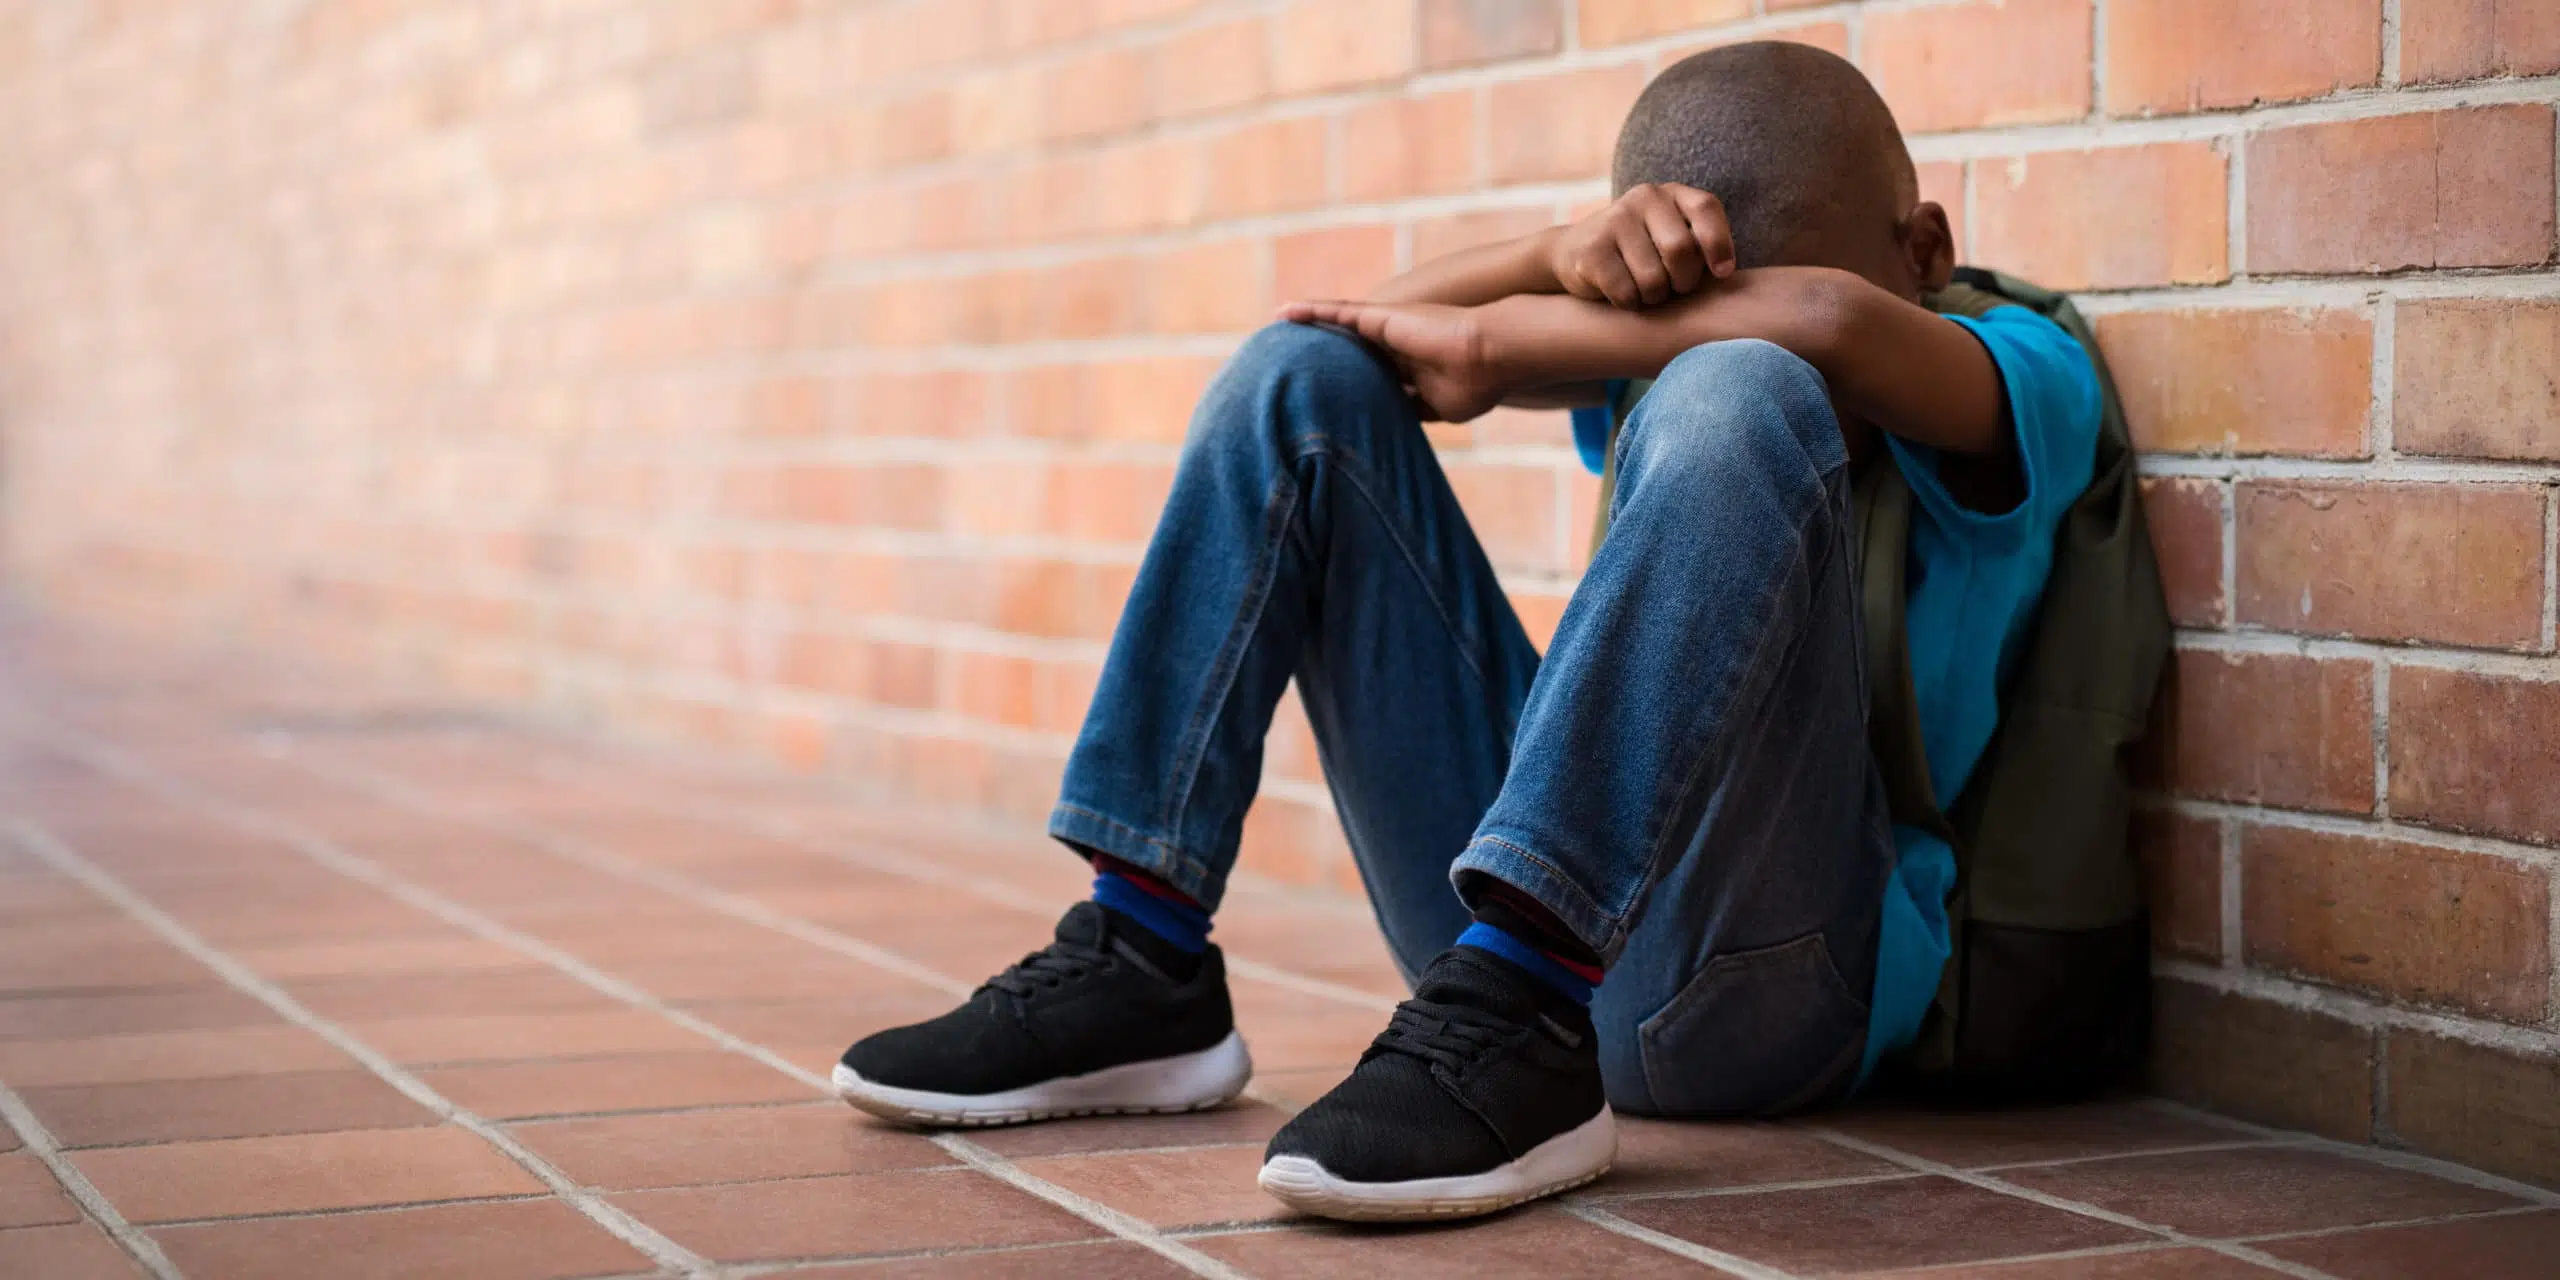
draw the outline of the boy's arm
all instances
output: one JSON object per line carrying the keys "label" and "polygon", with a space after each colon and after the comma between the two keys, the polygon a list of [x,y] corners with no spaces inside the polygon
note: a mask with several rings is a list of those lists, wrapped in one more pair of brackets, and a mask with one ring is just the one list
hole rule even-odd
{"label": "boy's arm", "polygon": [[1995,454],[2008,450],[2000,376],[1987,351],[1962,327],[1851,273],[1824,268],[1771,268],[1739,272],[1690,297],[1636,314],[1566,296],[1515,296],[1474,308],[1411,307],[1370,303],[1295,303],[1284,316],[1350,326],[1396,354],[1425,401],[1443,416],[1479,414],[1511,389],[1654,376],[1683,351],[1708,342],[1739,338],[1766,339],[1800,356],[1821,373],[1844,412],[1904,438],[1963,454]]}
{"label": "boy's arm", "polygon": [[1475,307],[1520,294],[1549,294],[1563,292],[1551,265],[1553,241],[1564,229],[1551,227],[1522,237],[1464,249],[1426,262],[1375,287],[1368,300],[1380,303],[1420,303]]}

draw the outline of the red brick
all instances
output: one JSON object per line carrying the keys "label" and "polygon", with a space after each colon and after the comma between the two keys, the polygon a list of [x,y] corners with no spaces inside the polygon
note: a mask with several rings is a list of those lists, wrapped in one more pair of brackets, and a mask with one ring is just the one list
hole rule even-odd
{"label": "red brick", "polygon": [[1491,179],[1498,183],[1591,179],[1607,175],[1619,125],[1644,85],[1642,68],[1629,65],[1567,72],[1537,78],[1499,82],[1491,90],[1489,126]]}
{"label": "red brick", "polygon": [[2148,451],[2226,454],[2290,454],[2323,457],[2366,457],[2371,398],[2372,323],[2362,311],[2343,309],[2212,309],[2103,315],[2096,326],[2138,447]]}
{"label": "red brick", "polygon": [[1333,228],[1280,237],[1273,244],[1273,291],[1276,299],[1321,298],[1357,298],[1395,274],[1395,230],[1389,226],[1353,226]]}
{"label": "red brick", "polygon": [[2413,1003],[2452,1007],[2513,1021],[2539,1022],[2550,995],[2549,887],[2546,873],[2511,861],[2412,843],[2252,824],[2243,829],[2243,940],[2248,963]]}
{"label": "red brick", "polygon": [[1182,439],[1194,405],[1215,367],[1211,362],[1187,356],[1104,363],[1038,367],[1022,370],[1009,379],[1006,396],[1011,431],[1025,436],[1084,441],[1175,443]]}
{"label": "red brick", "polygon": [[2286,630],[2505,648],[2537,645],[2542,615],[2544,492],[2537,486],[2245,481],[2236,487],[2237,615],[2241,622]]}
{"label": "red brick", "polygon": [[2518,679],[2442,668],[2405,666],[2394,669],[2390,684],[2390,801],[2395,817],[2434,825],[2543,843],[2560,842],[2560,681]]}
{"label": "red brick", "polygon": [[1577,7],[1577,31],[1580,42],[1587,48],[1619,44],[1749,17],[1751,0],[1581,0]]}
{"label": "red brick", "polygon": [[2533,460],[2560,460],[2560,302],[2515,300],[2412,299],[2398,305],[2395,336],[2393,426],[2394,447],[2404,453]]}
{"label": "red brick", "polygon": [[1419,98],[1395,98],[1362,104],[1344,115],[1341,136],[1344,199],[1352,201],[1387,200],[1465,190],[1476,183],[1474,134],[1477,94],[1472,90],[1457,90]]}
{"label": "red brick", "polygon": [[1175,117],[1239,107],[1259,101],[1270,92],[1270,34],[1267,22],[1258,15],[1192,29],[1168,38],[1156,59],[1159,105],[1164,114]]}
{"label": "red brick", "polygon": [[1323,118],[1303,117],[1254,123],[1212,140],[1208,149],[1206,213],[1214,218],[1247,215],[1311,207],[1324,201],[1328,124]]}
{"label": "red brick", "polygon": [[2089,0],[1976,0],[1966,3],[1872,13],[1866,17],[1861,62],[1906,133],[1927,133],[1978,127],[2079,119],[2089,113],[2092,12]]}
{"label": "red brick", "polygon": [[1205,148],[1196,138],[1171,138],[1111,147],[1070,162],[1083,165],[1091,194],[1079,197],[1093,230],[1104,233],[1159,231],[1198,222],[1205,207]]}
{"label": "red brick", "polygon": [[[1975,162],[1974,258],[2058,289],[2115,288],[2211,283],[2228,277],[2227,161],[2212,143],[2172,142],[2092,151],[2041,152],[2008,160]],[[2147,193],[2140,201],[2123,198],[2132,190]]]}
{"label": "red brick", "polygon": [[1275,18],[1274,84],[1281,94],[1297,94],[1332,90],[1396,79],[1416,69],[1418,54],[1418,25],[1414,0],[1292,0]]}
{"label": "red brick", "polygon": [[2132,837],[2144,868],[2154,945],[2157,950],[2217,961],[2222,953],[2222,824],[2159,810],[2137,812]]}
{"label": "red brick", "polygon": [[2380,0],[2113,0],[2106,12],[2106,110],[2113,115],[2173,113],[2318,97],[2341,89],[2374,85],[2381,69],[2382,28]]}
{"label": "red brick", "polygon": [[1128,130],[1147,119],[1154,108],[1150,92],[1155,80],[1150,52],[1134,48],[1116,48],[1075,57],[1048,67],[1041,84],[1038,122],[1042,139],[1054,140],[1079,138]]}
{"label": "red brick", "polygon": [[2358,813],[2371,811],[2374,788],[2372,667],[2367,662],[2180,649],[2155,739],[2164,782],[2179,794],[2214,800]]}
{"label": "red brick", "polygon": [[2560,11],[2547,5],[2507,0],[2401,0],[2401,75],[2406,82],[2419,83],[2508,75],[2535,75],[2560,70]]}
{"label": "red brick", "polygon": [[2247,263],[2256,273],[2383,272],[2413,267],[2456,267],[2536,264],[2550,260],[2553,246],[2553,113],[2547,105],[2502,105],[2303,126],[2255,134],[2247,143]]}
{"label": "red brick", "polygon": [[2160,1094],[2249,1120],[2356,1142],[2372,1137],[2374,1032],[2336,1019],[2170,979],[2155,980],[2149,1085]]}
{"label": "red brick", "polygon": [[1417,265],[1470,247],[1512,239],[1555,225],[1553,211],[1545,206],[1532,208],[1491,210],[1445,216],[1417,222],[1413,228],[1412,259]]}
{"label": "red brick", "polygon": [[2388,1036],[2389,1122],[2393,1135],[2415,1149],[2494,1172],[2560,1186],[2560,1055],[2531,1054],[2396,1028]]}
{"label": "red brick", "polygon": [[1072,734],[1081,726],[1099,669],[1088,664],[1056,663],[993,654],[960,654],[955,660],[956,710],[963,716],[1016,728],[1063,734]]}
{"label": "red brick", "polygon": [[1189,245],[1158,254],[1148,262],[1145,277],[1150,331],[1170,334],[1238,332],[1255,328],[1270,318],[1273,304],[1265,292],[1264,244],[1257,240],[1230,240]]}
{"label": "red brick", "polygon": [[1554,53],[1562,46],[1562,0],[1422,0],[1420,38],[1421,65],[1425,70],[1458,67]]}
{"label": "red brick", "polygon": [[1732,32],[1691,45],[1665,51],[1660,57],[1660,65],[1668,66],[1693,54],[1728,45],[1752,41],[1778,41],[1804,44],[1821,49],[1846,59],[1849,55],[1848,26],[1842,21],[1813,21],[1789,27]]}
{"label": "red brick", "polygon": [[2184,626],[2217,627],[2222,623],[2227,597],[2223,575],[2225,503],[2220,483],[2211,479],[2151,477],[2141,481],[2141,495],[2172,621]]}
{"label": "red brick", "polygon": [[1447,467],[1448,477],[1481,543],[1497,568],[1552,572],[1562,568],[1556,472],[1546,467],[1468,463],[1452,459]]}

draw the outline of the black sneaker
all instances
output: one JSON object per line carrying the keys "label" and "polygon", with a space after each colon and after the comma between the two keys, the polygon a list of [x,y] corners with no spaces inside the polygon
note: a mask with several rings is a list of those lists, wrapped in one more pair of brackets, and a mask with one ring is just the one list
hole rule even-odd
{"label": "black sneaker", "polygon": [[1380,1220],[1485,1214],[1586,1183],[1606,1172],[1616,1153],[1615,1123],[1605,1099],[1588,1011],[1509,961],[1472,948],[1453,948],[1437,958],[1347,1079],[1284,1126],[1269,1144],[1258,1184],[1300,1212],[1335,1219]]}
{"label": "black sneaker", "polygon": [[942,1126],[997,1125],[1069,1116],[1199,1110],[1225,1103],[1242,1091],[1252,1072],[1246,1047],[1235,1031],[1220,952],[1214,945],[1194,958],[1093,902],[1070,907],[1057,926],[1055,941],[984,984],[961,1007],[931,1021],[877,1032],[850,1047],[832,1074],[834,1089],[851,1106],[896,1122]]}

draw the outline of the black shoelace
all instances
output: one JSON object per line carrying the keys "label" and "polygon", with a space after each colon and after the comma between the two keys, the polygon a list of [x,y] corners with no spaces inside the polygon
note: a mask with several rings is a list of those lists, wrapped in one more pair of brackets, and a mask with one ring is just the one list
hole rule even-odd
{"label": "black shoelace", "polygon": [[1117,960],[1099,948],[1086,944],[1061,940],[1029,955],[982,985],[979,991],[994,990],[1013,997],[1018,1006],[1033,999],[1041,992],[1050,991],[1117,964]]}
{"label": "black shoelace", "polygon": [[1372,1043],[1371,1052],[1396,1052],[1423,1059],[1455,1072],[1462,1071],[1485,1054],[1521,1031],[1517,1025],[1493,1013],[1469,1006],[1410,1000],[1396,1007],[1388,1027]]}

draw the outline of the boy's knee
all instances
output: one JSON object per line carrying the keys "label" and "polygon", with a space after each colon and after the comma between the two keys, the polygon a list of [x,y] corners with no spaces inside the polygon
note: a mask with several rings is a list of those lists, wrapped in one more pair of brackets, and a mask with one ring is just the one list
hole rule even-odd
{"label": "boy's knee", "polygon": [[1210,388],[1194,421],[1191,442],[1196,447],[1223,437],[1260,436],[1276,429],[1284,439],[1314,428],[1332,434],[1358,430],[1388,406],[1402,413],[1406,397],[1395,371],[1363,343],[1341,333],[1313,326],[1285,322],[1268,325],[1245,340]]}
{"label": "boy's knee", "polygon": [[1780,441],[1803,451],[1821,471],[1845,459],[1845,450],[1823,377],[1807,361],[1773,343],[1754,338],[1701,344],[1682,353],[1663,369],[1647,396],[1637,421],[1645,425],[1630,436],[1630,447],[1705,458],[1730,457],[1737,439]]}

